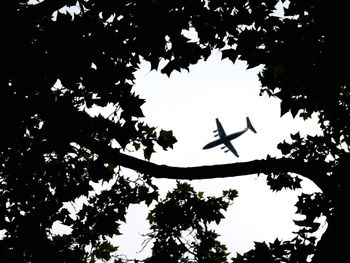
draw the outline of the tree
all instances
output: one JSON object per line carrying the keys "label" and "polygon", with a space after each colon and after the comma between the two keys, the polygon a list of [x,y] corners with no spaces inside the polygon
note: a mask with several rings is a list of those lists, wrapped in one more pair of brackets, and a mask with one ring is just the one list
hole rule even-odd
{"label": "tree", "polygon": [[[230,260],[234,262],[336,262],[346,258],[345,242],[341,239],[346,228],[346,173],[349,169],[349,76],[347,68],[343,66],[350,56],[348,49],[349,40],[344,34],[347,23],[345,3],[328,3],[317,0],[281,2],[284,6],[284,17],[275,15],[276,0],[252,1],[209,1],[193,0],[179,1],[147,0],[141,1],[45,0],[40,2],[17,0],[3,3],[2,64],[0,106],[3,124],[0,142],[0,228],[5,233],[0,242],[0,254],[5,262],[94,262],[98,260],[108,261],[116,250],[110,243],[110,237],[118,234],[118,226],[124,221],[128,206],[133,203],[155,204],[148,217],[152,232],[148,235],[154,242],[152,256],[144,262],[229,262],[226,248],[216,240],[217,235],[209,226],[211,222],[219,223],[226,209],[237,193],[233,190],[226,190],[221,197],[204,197],[187,183],[181,183],[161,201],[151,178],[197,179],[265,173],[272,190],[299,187],[300,176],[309,178],[319,186],[323,193],[301,196],[296,206],[305,219],[295,223],[301,227],[296,238],[288,242],[276,241],[272,244],[256,243],[255,249]],[[262,65],[260,76],[262,92],[281,99],[281,113],[291,112],[294,116],[309,117],[316,112],[324,135],[301,137],[299,133],[291,135],[292,143],[281,142],[278,146],[285,158],[280,159],[269,157],[263,160],[217,166],[183,168],[157,165],[149,161],[154,150],[154,144],[158,144],[165,150],[172,147],[176,140],[171,131],[158,130],[143,123],[141,105],[145,102],[132,91],[135,72],[142,58],[150,62],[153,69],[158,69],[161,59],[168,63],[160,70],[169,76],[174,70],[188,69],[189,65],[207,58],[213,49],[221,49],[223,57],[234,62],[238,59],[245,60],[250,68]],[[103,107],[108,105],[114,106],[114,113],[108,117],[89,115],[86,110],[92,107]],[[318,227],[316,219],[326,215],[328,227],[318,244],[312,234]],[[66,235],[53,235],[51,230],[53,222],[59,222],[71,228],[72,232]],[[127,146],[142,150],[147,161],[134,158],[124,153]],[[73,214],[68,211],[66,203],[73,202],[82,197],[85,204]],[[181,32],[193,27],[198,34],[198,42],[189,41]],[[92,182],[109,182],[111,187],[99,193],[93,191]],[[120,167],[131,168],[140,174],[136,179],[123,176]],[[174,218],[169,211],[176,211],[184,216]],[[192,233],[189,240],[184,239],[185,233]],[[115,262],[122,262],[122,258],[114,258]]]}

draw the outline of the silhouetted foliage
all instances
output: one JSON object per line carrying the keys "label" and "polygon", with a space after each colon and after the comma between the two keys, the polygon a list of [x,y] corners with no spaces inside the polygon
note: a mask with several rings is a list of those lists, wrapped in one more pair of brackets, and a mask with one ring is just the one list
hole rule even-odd
{"label": "silhouetted foliage", "polygon": [[[157,187],[152,184],[152,177],[167,177],[167,173],[160,175],[155,164],[129,157],[122,153],[126,149],[143,150],[145,158],[149,160],[157,143],[165,150],[171,148],[176,141],[172,131],[158,130],[143,123],[141,106],[145,101],[132,91],[134,75],[142,59],[149,61],[152,69],[158,69],[160,60],[167,62],[160,72],[169,75],[175,70],[188,69],[190,65],[209,57],[213,49],[221,49],[223,59],[227,58],[234,62],[238,59],[246,61],[249,69],[261,65],[262,69],[259,75],[262,86],[261,92],[281,99],[281,115],[288,113],[308,119],[314,112],[318,116],[323,135],[301,137],[299,133],[291,135],[291,143],[281,142],[278,146],[283,155],[298,166],[303,173],[298,175],[290,173],[280,166],[271,167],[277,159],[270,157],[260,162],[261,172],[268,171],[268,183],[275,192],[283,188],[297,189],[300,185],[300,175],[312,180],[321,188],[322,193],[302,195],[296,205],[299,213],[304,215],[306,219],[295,222],[301,229],[292,241],[276,241],[272,244],[256,243],[255,249],[231,259],[238,262],[343,262],[346,255],[345,242],[341,240],[348,225],[346,218],[346,174],[349,170],[350,113],[349,74],[346,64],[350,59],[349,40],[345,33],[348,23],[347,6],[342,2],[283,0],[279,3],[284,8],[279,16],[274,13],[278,0],[251,1],[184,0],[104,1],[85,0],[37,1],[12,0],[2,4],[2,24],[0,109],[2,114],[2,128],[0,141],[0,229],[3,234],[0,241],[0,256],[2,262],[95,262],[96,260],[122,262],[123,258],[117,258],[117,248],[111,245],[110,238],[119,234],[119,225],[123,222],[129,205],[135,203],[155,204],[148,217],[151,224],[150,237],[154,243],[152,254],[145,262],[229,262],[226,246],[217,241],[217,234],[207,226],[211,222],[219,223],[223,216],[223,212],[236,195],[234,190],[226,191],[222,197],[203,197],[203,193],[196,193],[187,183],[181,183],[161,201],[158,197]],[[318,244],[312,235],[318,228],[317,219],[323,215],[327,218],[328,228]],[[110,116],[90,116],[87,109],[109,105],[114,111]],[[71,233],[63,235],[52,234],[52,225],[57,222],[70,228]],[[119,167],[124,166],[143,173],[134,178],[124,176]],[[232,172],[232,176],[245,174],[249,167],[258,163],[248,162]],[[193,41],[184,36],[183,31],[191,28],[197,32],[199,41]],[[95,191],[94,183],[109,184],[103,191]],[[70,208],[78,199],[84,204],[73,212]],[[174,169],[164,166],[161,170],[174,176]],[[184,168],[175,170],[188,176],[191,171]],[[304,168],[309,164],[320,169]],[[186,233],[192,234],[189,239],[184,238]]]}

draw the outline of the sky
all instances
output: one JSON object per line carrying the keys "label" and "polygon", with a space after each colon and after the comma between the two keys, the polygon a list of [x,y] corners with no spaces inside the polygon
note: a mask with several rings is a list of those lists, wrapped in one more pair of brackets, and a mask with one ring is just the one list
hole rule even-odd
{"label": "sky", "polygon": [[[172,130],[178,141],[173,150],[163,151],[160,147],[150,160],[155,163],[184,167],[249,161],[257,159],[264,159],[267,155],[280,156],[277,146],[278,143],[289,139],[291,133],[314,134],[320,133],[317,123],[317,116],[307,121],[298,118],[293,119],[289,112],[280,118],[280,101],[265,95],[259,97],[260,85],[257,74],[259,69],[247,70],[245,62],[238,62],[234,64],[227,59],[221,61],[221,54],[214,51],[207,61],[202,61],[190,67],[190,71],[173,72],[170,78],[155,70],[151,71],[149,63],[143,62],[136,76],[134,91],[147,101],[142,107],[145,122],[160,129]],[[227,245],[229,251],[241,253],[253,248],[253,241],[272,241],[276,238],[287,240],[292,237],[292,231],[296,230],[292,220],[298,218],[295,214],[296,209],[294,205],[300,192],[284,191],[273,193],[266,184],[264,176],[251,175],[235,178],[199,180],[191,182],[196,191],[204,191],[206,196],[218,195],[225,189],[232,188],[238,190],[239,195],[225,215],[226,217],[216,229],[221,235],[220,240]],[[116,238],[120,253],[128,256],[141,258],[149,254],[149,248],[138,254],[143,242],[142,234],[147,233],[147,207],[140,205],[129,208],[128,223],[122,227],[123,235]],[[219,118],[226,132],[230,133],[245,129],[248,115],[258,134],[249,131],[231,142],[241,157],[235,157],[231,152],[225,153],[220,147],[204,150],[202,146],[215,139],[212,131],[216,130],[215,118]],[[175,185],[174,180],[158,179],[154,181],[160,188],[162,196]],[[318,191],[317,187],[305,178],[302,184],[304,192]],[[142,159],[142,152],[132,154]]]}

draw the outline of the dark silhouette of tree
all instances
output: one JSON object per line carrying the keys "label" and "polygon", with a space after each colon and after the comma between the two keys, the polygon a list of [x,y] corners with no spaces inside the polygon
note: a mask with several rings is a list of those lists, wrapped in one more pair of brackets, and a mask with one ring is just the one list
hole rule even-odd
{"label": "dark silhouette of tree", "polygon": [[[123,262],[116,254],[117,248],[111,245],[110,238],[119,234],[118,226],[123,222],[129,205],[135,203],[155,204],[148,217],[151,227],[149,237],[153,242],[152,256],[143,262],[343,262],[347,257],[345,232],[348,228],[346,213],[346,175],[350,167],[349,143],[350,139],[349,81],[350,75],[345,65],[350,60],[349,39],[345,34],[348,24],[347,7],[344,2],[309,1],[293,0],[280,2],[284,5],[283,16],[274,15],[276,0],[239,0],[235,1],[199,0],[168,1],[164,0],[145,0],[141,1],[45,0],[39,2],[18,0],[2,3],[0,111],[3,116],[0,143],[0,228],[4,233],[0,241],[0,253],[2,262],[93,262],[97,260]],[[176,141],[171,131],[158,130],[142,122],[142,99],[132,91],[134,75],[142,58],[150,62],[152,69],[158,69],[161,59],[167,62],[160,72],[169,75],[175,70],[185,69],[203,59],[207,59],[213,49],[221,50],[223,58],[245,60],[250,68],[261,65],[262,69],[259,75],[262,86],[261,92],[281,99],[281,114],[288,112],[306,119],[317,113],[323,135],[301,137],[299,133],[291,135],[292,143],[281,142],[278,146],[284,157],[223,165],[182,168],[155,164],[149,161],[156,143],[165,150],[171,148]],[[296,207],[306,219],[294,222],[301,228],[292,241],[276,241],[270,244],[256,242],[255,249],[229,260],[226,247],[217,240],[217,233],[210,228],[210,222],[219,223],[225,211],[237,194],[234,190],[224,191],[222,197],[204,197],[188,184],[178,182],[177,187],[161,201],[151,178],[194,179],[241,176],[254,173],[265,173],[272,190],[300,188],[300,177],[307,177],[318,185],[323,192],[300,196]],[[91,116],[85,111],[93,106],[102,107],[113,104],[114,112],[111,116]],[[323,215],[327,218],[328,227],[318,244],[312,235],[318,228],[317,219]],[[72,228],[71,234],[56,235],[51,232],[54,221]],[[72,215],[65,204],[85,197],[84,206]],[[147,161],[134,158],[123,153],[126,147],[142,150]],[[91,182],[110,182],[111,188],[95,194]],[[184,36],[181,31],[190,28],[197,30],[199,40],[195,43]],[[139,173],[139,177],[134,179],[124,176],[119,167],[128,167]]]}

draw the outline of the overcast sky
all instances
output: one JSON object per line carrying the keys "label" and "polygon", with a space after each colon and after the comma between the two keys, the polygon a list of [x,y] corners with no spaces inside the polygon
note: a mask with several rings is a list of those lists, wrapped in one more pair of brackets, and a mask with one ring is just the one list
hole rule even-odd
{"label": "overcast sky", "polygon": [[[167,151],[158,150],[151,160],[156,163],[178,166],[191,166],[238,162],[265,158],[268,154],[276,157],[280,154],[276,147],[279,142],[290,139],[288,134],[298,132],[312,134],[320,132],[315,118],[306,122],[301,119],[293,119],[289,113],[280,118],[280,105],[278,100],[259,95],[260,87],[257,74],[259,69],[246,70],[246,66],[242,61],[234,65],[228,60],[222,60],[219,52],[214,52],[210,58],[191,67],[189,72],[185,71],[172,73],[170,78],[156,71],[151,71],[148,63],[143,63],[136,75],[136,84],[134,90],[147,101],[142,108],[145,116],[144,121],[149,124],[160,128],[172,130],[178,141],[173,150]],[[266,184],[263,176],[252,175],[238,178],[200,180],[191,182],[197,191],[204,191],[207,196],[220,194],[223,189],[233,188],[239,190],[239,196],[226,214],[226,218],[218,228],[222,240],[228,247],[229,251],[242,253],[253,248],[253,241],[272,241],[276,238],[287,239],[291,237],[291,232],[296,229],[292,220],[297,218],[294,214],[296,210],[293,205],[297,200],[297,193],[290,191],[272,193]],[[134,254],[140,249],[142,240],[141,235],[148,231],[146,220],[147,208],[139,206],[130,208],[128,219],[129,224],[123,227],[123,236],[117,238],[120,251],[131,257],[137,255],[141,257],[150,252],[146,249],[142,254]],[[230,152],[226,153],[218,147],[202,151],[203,146],[214,139],[213,131],[216,129],[215,118],[219,118],[227,134],[246,128],[246,115],[249,117],[258,134],[249,131],[231,142],[241,157],[237,158]],[[163,195],[176,184],[173,180],[155,180]],[[311,182],[303,182],[304,190],[308,192],[318,190]],[[142,157],[141,153],[135,155]]]}

